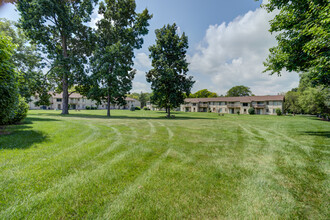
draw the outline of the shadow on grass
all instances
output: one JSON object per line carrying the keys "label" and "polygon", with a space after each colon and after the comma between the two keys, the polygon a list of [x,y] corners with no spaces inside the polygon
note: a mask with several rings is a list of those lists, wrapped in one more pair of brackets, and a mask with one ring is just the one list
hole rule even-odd
{"label": "shadow on grass", "polygon": [[32,146],[37,143],[41,143],[45,141],[47,141],[47,135],[42,132],[33,130],[33,128],[27,124],[33,124],[33,121],[42,121],[44,120],[39,120],[39,118],[28,118],[26,119],[25,119],[23,124],[14,125],[10,125],[3,128],[4,132],[0,137],[0,149],[26,149]]}
{"label": "shadow on grass", "polygon": [[330,138],[330,131],[305,131],[307,132],[302,132],[302,134],[307,135],[305,134],[313,136],[318,136],[323,137]]}
{"label": "shadow on grass", "polygon": [[23,124],[34,124],[32,123],[36,121],[40,122],[44,122],[55,121],[60,121],[56,119],[47,118],[43,118],[31,117],[26,117],[28,118],[24,119]]}
{"label": "shadow on grass", "polygon": [[78,118],[105,119],[131,119],[144,120],[146,119],[151,120],[155,119],[153,120],[185,120],[204,119],[218,119],[215,117],[198,117],[194,116],[190,117],[173,114],[176,117],[171,119],[165,118],[166,114],[164,114],[161,116],[150,117],[146,116],[139,116],[119,115],[112,115],[109,117],[108,117],[105,115],[82,114],[71,114],[67,115],[57,114],[43,113],[39,113],[39,115],[52,116],[67,118],[72,117]]}

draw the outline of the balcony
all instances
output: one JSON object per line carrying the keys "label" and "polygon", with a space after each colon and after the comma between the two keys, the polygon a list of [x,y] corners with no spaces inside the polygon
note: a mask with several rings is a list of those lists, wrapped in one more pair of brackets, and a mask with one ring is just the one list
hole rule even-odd
{"label": "balcony", "polygon": [[265,108],[266,105],[264,104],[253,104],[252,106],[255,108]]}
{"label": "balcony", "polygon": [[242,106],[239,104],[227,104],[227,107],[230,108],[239,108]]}
{"label": "balcony", "polygon": [[199,107],[203,108],[207,108],[208,106],[208,104],[199,104]]}
{"label": "balcony", "polygon": [[78,100],[69,100],[69,104],[78,104]]}

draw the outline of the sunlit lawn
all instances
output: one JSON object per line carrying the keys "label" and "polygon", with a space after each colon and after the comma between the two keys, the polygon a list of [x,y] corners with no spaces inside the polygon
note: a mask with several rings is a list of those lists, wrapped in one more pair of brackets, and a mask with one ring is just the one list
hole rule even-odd
{"label": "sunlit lawn", "polygon": [[97,218],[104,219],[227,219],[286,218],[330,219],[330,187],[329,174],[330,164],[330,124],[315,117],[289,116],[229,115],[221,116],[211,113],[176,113],[176,119],[165,119],[165,112],[134,111],[111,111],[113,116],[109,119],[105,117],[106,111],[71,111],[69,116],[61,116],[58,111],[30,111],[28,117],[23,124],[5,128],[12,134],[0,136],[0,219],[20,218],[39,219]]}

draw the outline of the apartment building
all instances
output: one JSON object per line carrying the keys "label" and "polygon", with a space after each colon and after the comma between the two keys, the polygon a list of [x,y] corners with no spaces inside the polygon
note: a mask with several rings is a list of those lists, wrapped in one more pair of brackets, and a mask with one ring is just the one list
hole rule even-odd
{"label": "apartment building", "polygon": [[[87,108],[85,107],[91,107],[99,109],[107,109],[107,107],[106,103],[102,103],[101,105],[98,105],[97,102],[86,98],[78,93],[72,93],[69,97],[69,101],[70,109],[77,110],[82,110]],[[39,100],[38,94],[32,97],[31,98],[31,102],[29,102],[30,109],[44,109],[61,110],[62,108],[62,94],[57,94],[49,93],[51,94],[50,101],[51,105],[49,106],[37,106],[36,107],[35,102]],[[110,104],[110,109],[129,109],[133,106],[134,107],[140,107],[141,103],[137,100],[132,98],[126,97],[126,105],[121,106],[114,104]]]}
{"label": "apartment building", "polygon": [[280,95],[274,95],[272,96],[259,96],[237,97],[227,97],[205,98],[189,98],[185,99],[185,103],[180,107],[181,111],[188,112],[209,112],[224,113],[235,114],[238,112],[241,114],[248,114],[248,109],[252,106],[255,110],[256,114],[266,114],[272,115],[276,114],[276,109],[280,108],[283,112],[284,96]]}

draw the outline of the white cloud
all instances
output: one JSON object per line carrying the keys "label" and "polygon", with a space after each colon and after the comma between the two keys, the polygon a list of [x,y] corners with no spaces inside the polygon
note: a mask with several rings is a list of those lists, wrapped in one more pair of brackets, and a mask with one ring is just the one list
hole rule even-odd
{"label": "white cloud", "polygon": [[260,8],[254,11],[250,11],[243,16],[238,17],[228,24],[224,23],[220,25],[213,25],[209,26],[204,39],[197,48],[197,52],[192,56],[188,58],[190,65],[190,70],[195,73],[201,73],[196,75],[199,79],[203,75],[204,86],[206,77],[209,81],[210,87],[215,87],[218,94],[223,94],[234,85],[245,85],[250,87],[253,93],[258,95],[275,94],[288,90],[298,85],[298,73],[289,73],[283,72],[282,77],[270,76],[266,73],[261,72],[266,68],[262,65],[269,53],[268,49],[276,45],[275,37],[268,32],[269,28],[268,21],[272,19],[276,12],[269,14],[264,9]]}
{"label": "white cloud", "polygon": [[96,29],[97,28],[96,23],[101,20],[104,16],[100,14],[99,15],[96,9],[94,9],[94,11],[91,17],[91,20],[88,24],[89,26]]}
{"label": "white cloud", "polygon": [[133,81],[133,87],[131,91],[131,93],[136,92],[138,93],[143,92],[149,92],[151,91],[150,86],[146,83],[141,82]]}
{"label": "white cloud", "polygon": [[147,69],[147,70],[151,69],[151,62],[148,56],[144,53],[138,53],[135,57],[134,63],[136,67],[136,68],[141,69]]}

